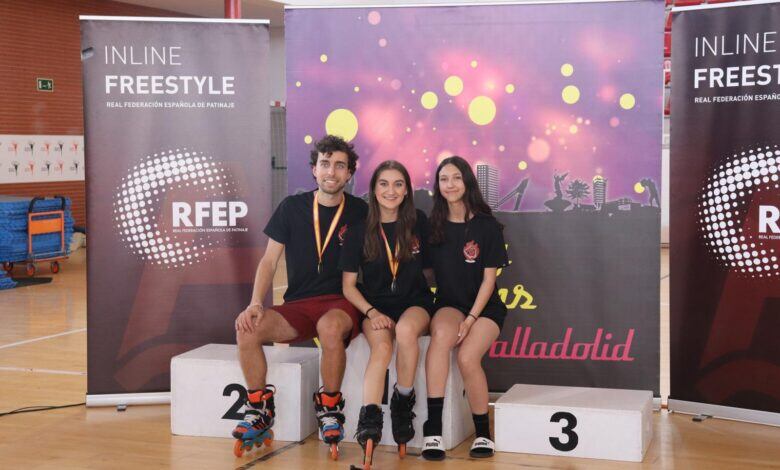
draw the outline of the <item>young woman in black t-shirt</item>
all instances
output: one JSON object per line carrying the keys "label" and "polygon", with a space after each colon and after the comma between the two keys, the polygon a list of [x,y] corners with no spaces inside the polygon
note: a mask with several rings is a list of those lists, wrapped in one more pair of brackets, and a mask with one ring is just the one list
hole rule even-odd
{"label": "young woman in black t-shirt", "polygon": [[[423,271],[431,267],[427,251],[427,221],[423,212],[415,210],[409,174],[403,165],[395,161],[385,161],[378,166],[371,177],[368,214],[365,223],[348,228],[342,249],[340,266],[343,271],[343,294],[364,316],[362,327],[371,351],[364,379],[363,406],[360,413],[356,438],[366,451],[366,462],[370,463],[372,447],[381,439],[383,417],[380,406],[384,389],[385,373],[391,360],[394,335],[398,342],[397,363],[397,381],[390,403],[393,435],[401,453],[405,453],[405,444],[414,437],[412,409],[416,401],[413,386],[419,353],[418,338],[427,333],[433,308],[433,296]],[[362,282],[358,284],[358,271],[362,272]]]}
{"label": "young woman in black t-shirt", "polygon": [[431,324],[431,340],[426,359],[426,372],[428,399],[428,419],[424,425],[423,457],[429,460],[442,460],[445,456],[442,440],[442,414],[445,386],[449,370],[450,351],[458,345],[457,360],[476,428],[476,438],[469,453],[473,457],[490,457],[495,452],[489,429],[488,412],[488,386],[481,359],[499,335],[507,310],[498,295],[496,285],[497,270],[508,263],[501,225],[493,216],[490,207],[485,203],[472,170],[467,161],[456,155],[443,160],[438,167],[434,187],[434,206],[431,213],[430,228],[431,232],[430,245],[437,287],[435,305],[436,311]]}

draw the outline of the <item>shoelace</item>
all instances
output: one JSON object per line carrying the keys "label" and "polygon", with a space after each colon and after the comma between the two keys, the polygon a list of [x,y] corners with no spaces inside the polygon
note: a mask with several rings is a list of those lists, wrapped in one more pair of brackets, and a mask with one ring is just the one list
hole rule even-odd
{"label": "shoelace", "polygon": [[323,427],[339,426],[340,424],[338,419],[334,417],[330,416],[324,416],[321,418],[322,424],[323,422]]}
{"label": "shoelace", "polygon": [[260,421],[261,416],[259,412],[254,410],[253,410],[245,412],[244,421],[250,424],[255,424],[259,419]]}

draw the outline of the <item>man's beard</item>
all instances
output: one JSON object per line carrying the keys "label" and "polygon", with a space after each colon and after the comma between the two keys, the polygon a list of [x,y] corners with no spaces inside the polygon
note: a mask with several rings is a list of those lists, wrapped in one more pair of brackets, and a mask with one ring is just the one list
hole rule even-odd
{"label": "man's beard", "polygon": [[339,194],[338,193],[343,191],[346,186],[346,182],[332,190],[327,189],[324,187],[324,183],[320,184],[318,182],[318,187],[319,191],[331,195]]}

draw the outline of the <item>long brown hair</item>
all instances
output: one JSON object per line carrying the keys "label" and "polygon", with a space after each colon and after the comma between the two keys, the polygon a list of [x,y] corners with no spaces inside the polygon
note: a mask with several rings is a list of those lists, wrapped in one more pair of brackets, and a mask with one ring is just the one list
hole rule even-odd
{"label": "long brown hair", "polygon": [[461,173],[465,189],[463,200],[466,209],[465,220],[469,220],[471,215],[480,215],[493,216],[491,209],[482,196],[477,180],[468,162],[460,156],[451,156],[441,161],[437,169],[434,182],[433,198],[434,202],[430,217],[431,234],[430,239],[431,243],[436,244],[444,242],[444,225],[449,212],[447,200],[441,194],[439,183],[439,175],[443,167],[449,164],[454,165]]}
{"label": "long brown hair", "polygon": [[398,242],[399,249],[398,256],[399,261],[404,262],[412,259],[413,232],[416,222],[417,215],[413,200],[413,192],[409,174],[405,167],[399,162],[394,160],[388,160],[379,164],[375,170],[370,180],[369,203],[369,208],[366,220],[366,227],[364,243],[364,256],[369,262],[378,259],[380,253],[384,248],[384,243],[380,234],[381,213],[376,194],[376,187],[380,174],[386,170],[397,170],[402,174],[406,185],[407,193],[398,209],[398,216],[395,231],[395,238]]}

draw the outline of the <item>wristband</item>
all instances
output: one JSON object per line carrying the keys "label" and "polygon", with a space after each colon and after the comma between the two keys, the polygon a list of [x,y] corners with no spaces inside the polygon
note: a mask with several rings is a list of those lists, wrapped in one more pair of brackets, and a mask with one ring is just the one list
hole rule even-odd
{"label": "wristband", "polygon": [[478,319],[478,317],[470,313],[469,312],[468,316],[474,318],[476,322],[476,320]]}
{"label": "wristband", "polygon": [[366,317],[370,319],[370,316],[369,318],[368,314],[371,310],[375,310],[375,308],[374,307],[370,307],[369,310],[368,308],[364,314]]}

